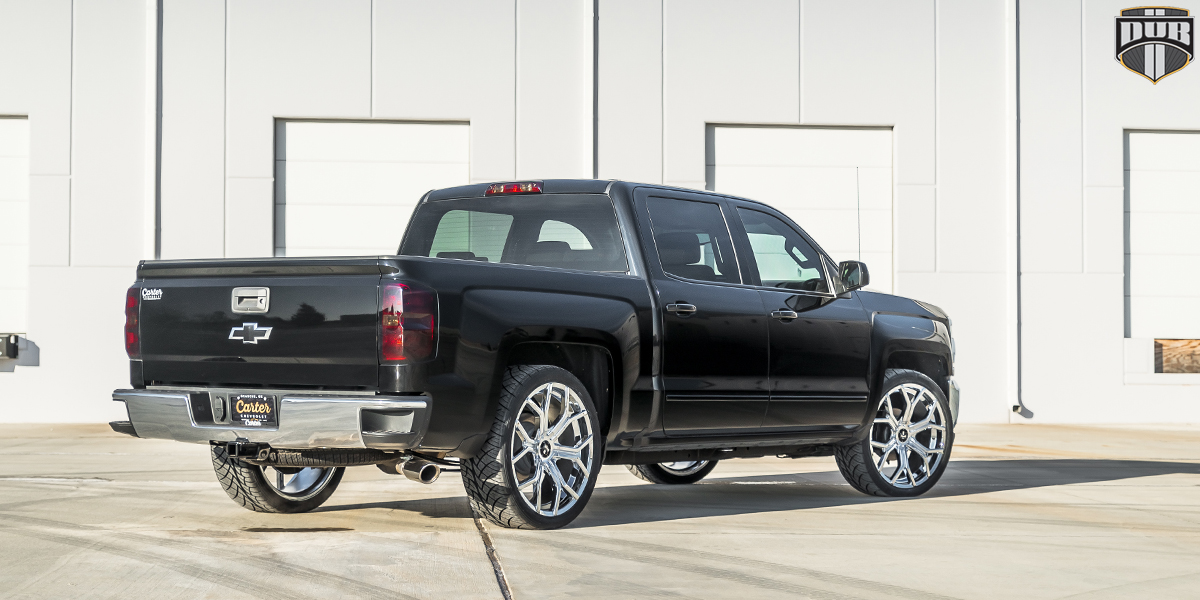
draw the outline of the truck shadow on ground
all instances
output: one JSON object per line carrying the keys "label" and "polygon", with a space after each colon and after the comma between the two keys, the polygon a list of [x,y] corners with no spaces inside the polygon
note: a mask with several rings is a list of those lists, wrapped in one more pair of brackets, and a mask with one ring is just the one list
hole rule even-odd
{"label": "truck shadow on ground", "polygon": [[[931,498],[975,495],[1001,491],[1111,482],[1148,477],[1183,474],[1200,476],[1200,463],[1094,459],[1020,459],[1016,460],[953,460],[942,479],[928,494],[915,498],[886,498],[863,495],[847,485],[836,470],[790,474],[784,473],[736,477],[722,477],[720,464],[709,478],[697,484],[676,486],[643,484],[598,487],[581,515],[566,528],[573,529],[707,517],[762,513],[894,502],[912,502]],[[315,512],[347,511],[378,508],[415,512],[433,518],[471,518],[465,496],[459,496],[324,506]],[[622,469],[616,465],[607,465],[604,469]]]}
{"label": "truck shadow on ground", "polygon": [[1177,474],[1200,475],[1200,463],[1089,459],[1021,459],[1017,460],[953,460],[942,478],[930,493],[916,498],[887,498],[864,495],[849,487],[837,471],[721,478],[719,465],[709,478],[698,484],[681,486],[638,485],[597,488],[586,510],[567,528],[581,528],[694,518],[896,502],[909,502],[932,498],[974,495],[1001,491],[1111,482],[1138,478]]}

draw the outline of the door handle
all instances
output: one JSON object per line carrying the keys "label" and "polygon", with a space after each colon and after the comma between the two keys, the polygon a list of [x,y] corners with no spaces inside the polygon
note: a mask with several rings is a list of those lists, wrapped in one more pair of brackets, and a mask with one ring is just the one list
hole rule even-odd
{"label": "door handle", "polygon": [[777,319],[786,321],[798,318],[798,313],[794,311],[790,310],[776,310],[771,313],[771,317]]}
{"label": "door handle", "polygon": [[666,305],[665,309],[669,312],[680,316],[687,316],[696,312],[697,308],[695,305],[683,303],[674,303]]}

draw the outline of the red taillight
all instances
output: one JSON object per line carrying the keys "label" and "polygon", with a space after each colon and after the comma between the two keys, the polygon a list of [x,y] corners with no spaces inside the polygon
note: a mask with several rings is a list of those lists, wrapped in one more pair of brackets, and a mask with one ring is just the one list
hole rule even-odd
{"label": "red taillight", "polygon": [[519,182],[517,183],[499,183],[491,185],[486,191],[486,195],[542,193],[541,182]]}
{"label": "red taillight", "polygon": [[436,331],[435,326],[436,302],[434,293],[408,284],[390,283],[384,286],[381,300],[380,321],[382,330],[380,350],[383,361],[402,361],[419,360],[431,357],[434,351]]}
{"label": "red taillight", "polygon": [[140,295],[141,289],[137,287],[132,287],[127,290],[125,305],[126,322],[124,330],[125,346],[128,357],[132,359],[140,358],[139,316],[140,308]]}

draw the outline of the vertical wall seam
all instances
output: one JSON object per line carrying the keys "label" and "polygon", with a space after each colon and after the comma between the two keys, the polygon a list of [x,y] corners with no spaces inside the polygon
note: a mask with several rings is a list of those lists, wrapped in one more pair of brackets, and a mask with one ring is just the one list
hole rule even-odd
{"label": "vertical wall seam", "polygon": [[593,87],[592,110],[592,150],[593,154],[592,161],[592,179],[599,179],[598,167],[599,163],[599,83],[599,60],[600,44],[599,37],[600,31],[599,0],[593,0],[593,76],[592,83]]}
{"label": "vertical wall seam", "polygon": [[513,79],[514,89],[513,97],[514,101],[513,118],[513,157],[514,161],[513,166],[514,167],[513,176],[514,180],[518,177],[519,169],[519,160],[518,155],[519,143],[518,139],[519,135],[519,90],[520,86],[519,53],[519,0],[513,0],[514,12],[514,22],[513,26],[514,40],[514,52],[513,59],[514,75]]}
{"label": "vertical wall seam", "polygon": [[162,145],[163,99],[163,57],[164,5],[163,0],[157,0],[156,21],[156,85],[155,148],[154,217],[155,226],[154,259],[161,259],[162,241]]}
{"label": "vertical wall seam", "polygon": [[1081,243],[1081,273],[1088,273],[1087,246],[1087,220],[1088,208],[1086,200],[1086,147],[1085,143],[1086,131],[1085,127],[1086,119],[1086,97],[1084,93],[1086,72],[1085,68],[1086,46],[1086,38],[1084,30],[1085,12],[1084,0],[1080,0],[1079,8],[1080,14],[1079,30],[1080,36],[1080,89],[1080,137],[1079,141],[1080,149],[1080,210],[1081,219],[1080,223]]}
{"label": "vertical wall seam", "polygon": [[855,166],[856,182],[856,207],[857,231],[858,251],[857,260],[862,261],[862,250],[861,207],[860,171],[860,166]]}
{"label": "vertical wall seam", "polygon": [[369,83],[369,109],[368,116],[374,118],[373,101],[373,87],[375,70],[374,69],[374,34],[375,30],[374,13],[374,8],[375,0],[369,0],[369,71],[368,75]]}
{"label": "vertical wall seam", "polygon": [[798,124],[804,124],[805,120],[803,114],[804,104],[802,100],[803,87],[803,63],[804,59],[802,38],[803,40],[803,0],[797,0],[797,24],[798,28],[797,33],[797,50],[798,66],[797,97],[798,119]]}
{"label": "vertical wall seam", "polygon": [[70,81],[69,137],[69,149],[68,153],[69,167],[69,175],[67,211],[67,266],[71,266],[73,262],[73,197],[75,189],[73,178],[74,174],[74,159],[75,155],[74,138],[74,127],[76,104],[74,100],[75,68],[74,42],[75,30],[75,0],[71,1],[70,29],[70,53],[69,57]]}
{"label": "vertical wall seam", "polygon": [[666,184],[665,172],[666,168],[666,148],[665,123],[666,119],[665,114],[665,33],[666,26],[665,19],[665,8],[667,0],[659,0],[660,6],[660,120],[660,184]]}
{"label": "vertical wall seam", "polygon": [[228,256],[227,237],[228,221],[228,145],[229,141],[228,118],[229,90],[228,70],[229,60],[229,1],[225,0],[224,5],[224,30],[223,83],[223,132],[222,149],[223,153],[222,168],[222,218],[221,222],[222,244],[222,256]]}
{"label": "vertical wall seam", "polygon": [[939,70],[940,44],[940,0],[935,0],[933,5],[934,13],[934,46],[933,69],[934,80],[933,93],[933,107],[934,117],[932,126],[934,139],[933,147],[934,151],[933,160],[934,179],[933,194],[933,261],[933,273],[939,272],[939,244],[938,211],[940,185],[939,156],[940,152],[938,130],[940,114],[939,100],[940,94],[940,74]]}
{"label": "vertical wall seam", "polygon": [[1022,167],[1021,75],[1020,0],[1014,0],[1015,16],[1015,91],[1015,116],[1016,120],[1015,135],[1015,185],[1015,227],[1016,239],[1015,250],[1016,258],[1016,364],[1017,380],[1016,385],[1017,405],[1013,411],[1022,410],[1022,416],[1029,412],[1023,401],[1023,335],[1022,242],[1021,235],[1022,181],[1021,177]]}

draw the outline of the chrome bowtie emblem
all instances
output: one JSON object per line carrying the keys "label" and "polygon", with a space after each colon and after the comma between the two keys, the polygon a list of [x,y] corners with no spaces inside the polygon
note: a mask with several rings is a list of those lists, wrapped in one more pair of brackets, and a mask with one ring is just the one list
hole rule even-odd
{"label": "chrome bowtie emblem", "polygon": [[240,340],[246,344],[257,344],[260,339],[265,340],[269,339],[273,327],[260,328],[257,323],[243,323],[241,327],[236,327],[232,328],[228,339],[233,340]]}

